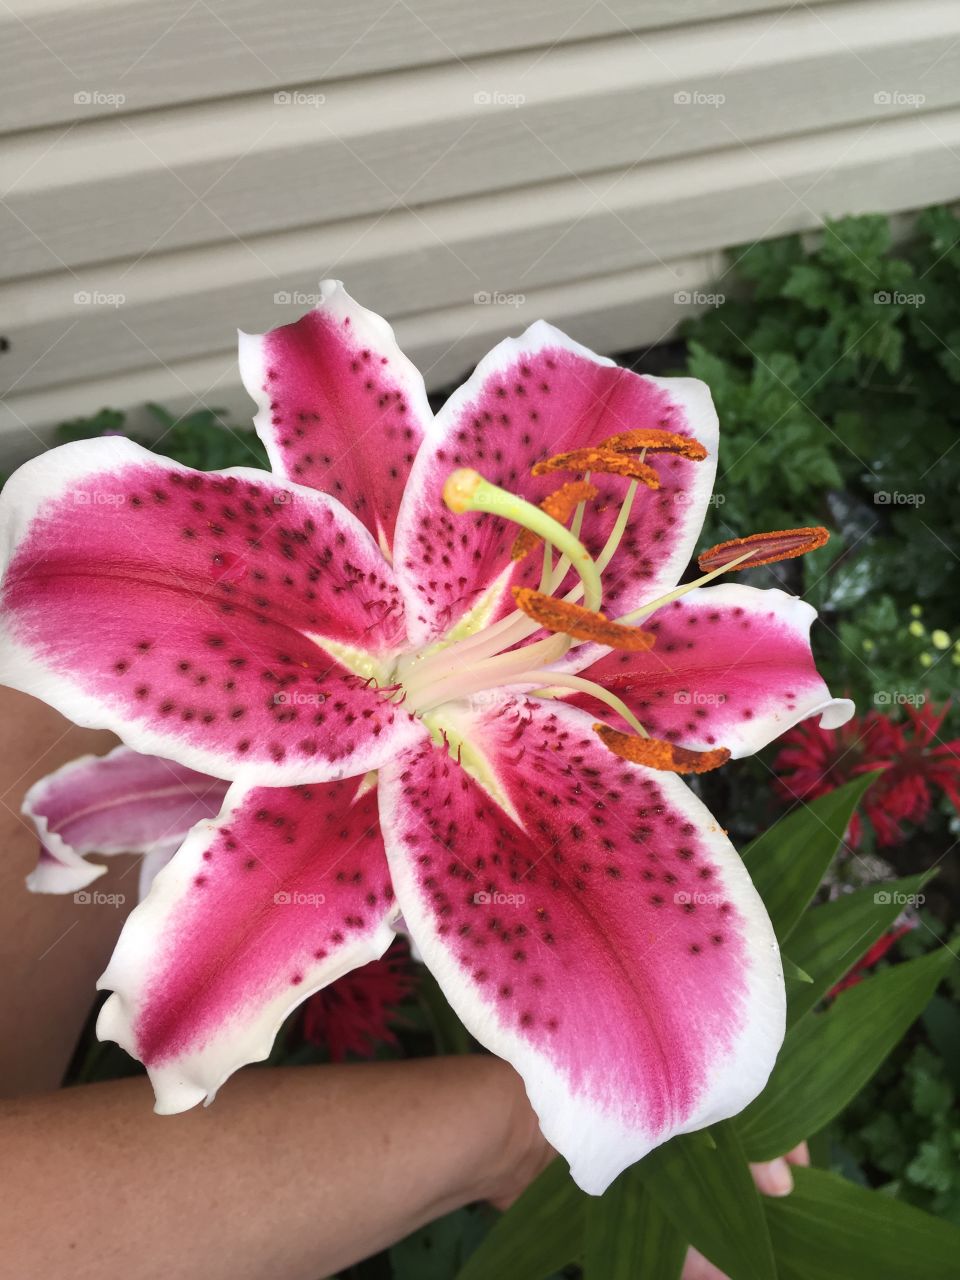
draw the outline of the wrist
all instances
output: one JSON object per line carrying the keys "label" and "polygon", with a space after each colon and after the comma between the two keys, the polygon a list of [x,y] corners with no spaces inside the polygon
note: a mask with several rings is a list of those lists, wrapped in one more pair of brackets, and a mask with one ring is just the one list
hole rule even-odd
{"label": "wrist", "polygon": [[498,1058],[484,1055],[479,1059],[485,1079],[485,1089],[489,1092],[490,1138],[490,1157],[478,1181],[476,1199],[489,1200],[496,1208],[506,1209],[555,1157],[555,1153],[541,1133],[537,1117],[530,1104],[521,1078],[511,1066]]}

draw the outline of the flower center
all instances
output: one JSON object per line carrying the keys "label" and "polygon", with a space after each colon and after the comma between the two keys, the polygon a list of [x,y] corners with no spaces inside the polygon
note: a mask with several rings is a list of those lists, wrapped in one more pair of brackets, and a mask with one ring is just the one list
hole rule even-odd
{"label": "flower center", "polygon": [[[463,469],[452,472],[444,488],[444,500],[453,513],[483,512],[507,518],[520,526],[521,536],[515,545],[514,556],[520,559],[542,540],[544,547],[540,589],[514,588],[517,610],[493,624],[453,641],[446,640],[400,658],[394,676],[407,710],[421,716],[447,703],[504,687],[524,688],[539,698],[557,697],[569,689],[587,693],[615,710],[641,736],[646,731],[623,701],[595,682],[559,671],[554,666],[573,646],[589,641],[624,649],[649,649],[653,638],[637,628],[607,619],[600,611],[603,594],[602,578],[623,538],[640,480],[631,479],[614,526],[600,555],[594,559],[579,538],[587,500],[597,492],[587,483],[564,486],[538,506],[489,482],[476,471]],[[562,597],[558,594],[572,568],[581,580]],[[569,528],[551,513],[552,509],[573,518]],[[540,630],[554,632],[549,637],[525,644]],[[643,467],[642,455],[634,461],[637,468]],[[604,465],[600,452],[593,460]]]}
{"label": "flower center", "polygon": [[[627,651],[649,650],[655,638],[635,625],[668,603],[732,570],[801,554],[825,542],[826,530],[806,529],[754,535],[711,548],[698,558],[703,575],[613,620],[601,612],[604,575],[623,539],[640,483],[656,489],[660,483],[657,471],[645,461],[647,453],[674,452],[696,461],[707,454],[699,442],[660,431],[628,432],[592,448],[559,455],[536,465],[535,475],[566,469],[580,473],[583,479],[563,484],[538,506],[492,483],[472,468],[452,471],[443,489],[444,502],[454,514],[486,513],[512,521],[520,528],[512,556],[519,561],[543,542],[543,561],[539,589],[513,587],[516,610],[490,625],[487,620],[513,566],[505,570],[483,604],[441,640],[399,657],[383,692],[448,740],[443,707],[494,690],[513,688],[542,699],[565,696],[569,690],[586,694],[610,708],[634,731],[631,735],[601,723],[594,726],[605,745],[618,756],[654,767],[689,772],[713,768],[730,756],[724,748],[711,752],[684,751],[652,739],[627,704],[601,684],[556,668],[571,648],[586,642]],[[589,482],[592,469],[630,479],[618,514],[599,556],[593,558],[579,537],[587,504],[598,492]],[[580,580],[560,595],[572,569]],[[532,639],[545,630],[547,637]]]}

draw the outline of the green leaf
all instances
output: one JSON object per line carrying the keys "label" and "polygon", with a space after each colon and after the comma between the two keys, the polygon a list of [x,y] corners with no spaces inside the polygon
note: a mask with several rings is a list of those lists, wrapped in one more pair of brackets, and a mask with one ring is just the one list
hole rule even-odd
{"label": "green leaf", "polygon": [[583,1255],[586,1195],[572,1182],[565,1162],[559,1159],[553,1162],[502,1217],[457,1275],[456,1280],[488,1280],[494,1276],[501,1280],[543,1280]]}
{"label": "green leaf", "polygon": [[665,1215],[656,1200],[645,1188],[637,1165],[622,1173],[602,1197],[589,1197],[586,1206],[586,1231],[584,1265],[584,1280],[635,1280],[640,1275],[646,1280],[678,1280],[687,1248],[686,1239]]}
{"label": "green leaf", "polygon": [[429,970],[423,969],[417,989],[418,1000],[424,1011],[434,1039],[437,1054],[464,1054],[472,1051],[473,1043],[470,1035],[457,1015],[451,1007],[438,983]]}
{"label": "green leaf", "polygon": [[781,954],[781,962],[785,978],[790,982],[804,985],[808,984],[812,984],[814,980],[810,974],[785,955]]}
{"label": "green leaf", "polygon": [[677,1137],[650,1153],[635,1167],[644,1184],[679,1233],[733,1280],[776,1280],[776,1269],[762,1207],[744,1153],[730,1121],[710,1127],[717,1147],[711,1152],[694,1134]]}
{"label": "green leaf", "polygon": [[791,934],[790,947],[792,957],[811,977],[811,986],[790,991],[788,1002],[788,1025],[792,1025],[813,1008],[826,992],[850,970],[856,962],[882,934],[889,929],[909,898],[918,893],[930,877],[924,874],[864,888],[807,911]]}
{"label": "green leaf", "polygon": [[879,774],[873,773],[857,779],[807,804],[802,803],[753,841],[743,852],[743,859],[772,920],[778,939],[782,943],[790,934],[815,892],[840,843],[861,796]]}
{"label": "green leaf", "polygon": [[780,1280],[943,1280],[957,1274],[960,1255],[960,1229],[888,1196],[861,1188],[834,1174],[815,1169],[796,1168],[794,1193],[782,1198],[768,1198],[763,1202],[778,1262]]}
{"label": "green leaf", "polygon": [[393,1280],[448,1280],[474,1249],[488,1227],[492,1209],[459,1209],[427,1224],[390,1248],[390,1263]]}
{"label": "green leaf", "polygon": [[788,1032],[776,1066],[763,1093],[737,1118],[737,1128],[750,1161],[764,1161],[777,1157],[823,1127],[856,1095],[923,1008],[955,957],[944,947],[926,956],[892,967],[843,992],[827,1011],[804,1018]]}

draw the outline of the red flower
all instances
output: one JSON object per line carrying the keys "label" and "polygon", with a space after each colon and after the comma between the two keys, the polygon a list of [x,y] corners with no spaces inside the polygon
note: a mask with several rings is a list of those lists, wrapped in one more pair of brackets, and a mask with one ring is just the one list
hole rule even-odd
{"label": "red flower", "polygon": [[903,935],[911,931],[916,925],[906,923],[883,934],[848,972],[828,993],[828,998],[834,997],[847,988],[858,984],[866,974],[890,949]]}
{"label": "red flower", "polygon": [[[938,709],[932,704],[916,707],[905,704],[907,719],[899,722],[876,710],[848,721],[840,730],[824,731],[812,720],[804,721],[784,735],[784,745],[774,761],[780,791],[791,799],[811,799],[826,793],[860,775],[882,769],[882,774],[868,790],[862,806],[876,833],[878,846],[891,846],[904,839],[903,822],[921,823],[931,808],[932,788],[940,787],[960,812],[960,738],[942,743],[937,736],[950,707],[949,702]],[[855,848],[863,832],[859,813],[852,820],[846,837]]]}
{"label": "red flower", "polygon": [[379,1045],[398,1043],[390,1025],[398,1005],[412,993],[416,985],[408,945],[399,940],[387,955],[347,974],[313,995],[304,1004],[301,1022],[302,1036],[308,1043],[327,1048],[331,1061],[342,1062],[349,1056],[371,1058]]}

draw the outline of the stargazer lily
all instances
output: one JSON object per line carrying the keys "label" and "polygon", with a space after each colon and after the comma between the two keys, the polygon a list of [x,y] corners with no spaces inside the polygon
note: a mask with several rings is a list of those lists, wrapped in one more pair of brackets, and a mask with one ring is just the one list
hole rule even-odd
{"label": "stargazer lily", "polygon": [[759,897],[723,829],[677,775],[751,753],[806,716],[839,726],[853,706],[830,697],[809,652],[810,606],[779,591],[702,583],[735,568],[802,553],[826,536],[817,529],[762,535],[703,553],[704,578],[678,588],[702,525],[716,469],[718,424],[707,387],[694,380],[637,376],[540,323],[498,345],[434,418],[419,374],[397,347],[391,328],[328,281],[315,311],[264,336],[240,335],[240,367],[274,471],[195,472],[116,437],[65,445],[21,467],[2,493],[2,681],[41,697],[81,724],[113,729],[131,750],[231,783],[218,817],[197,822],[127,923],[101,985],[111,991],[98,1028],[145,1063],[164,1114],[210,1099],[230,1072],[267,1055],[279,1024],[307,995],[383,952],[403,926],[472,1035],[519,1070],[547,1138],[568,1160],[577,1183],[595,1194],[659,1142],[739,1112],[764,1086],[784,1034],[784,990],[775,936]]}

